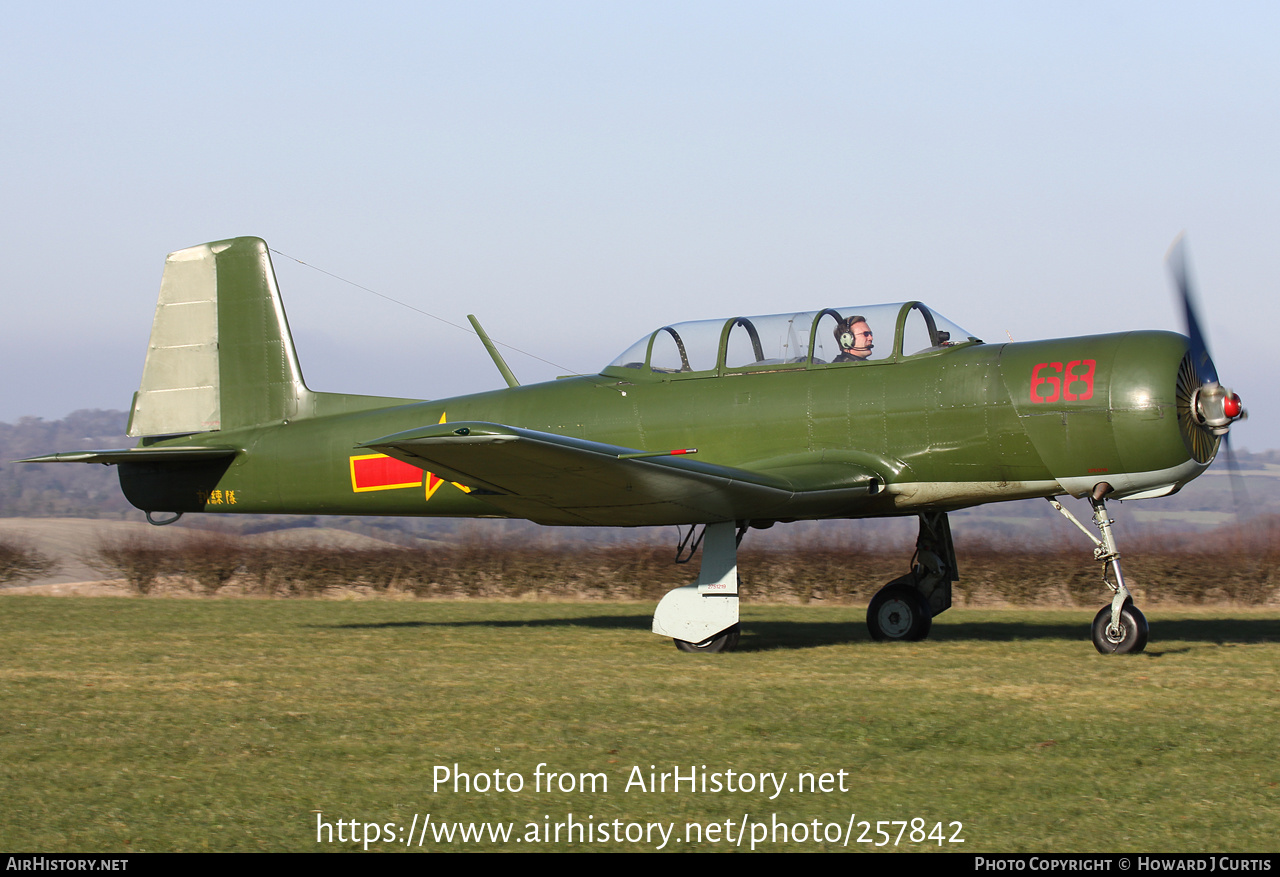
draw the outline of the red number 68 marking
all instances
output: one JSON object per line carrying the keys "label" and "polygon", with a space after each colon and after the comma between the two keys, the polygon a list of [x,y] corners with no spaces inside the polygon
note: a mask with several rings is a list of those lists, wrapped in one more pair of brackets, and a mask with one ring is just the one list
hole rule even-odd
{"label": "red number 68 marking", "polygon": [[1093,398],[1096,361],[1092,359],[1068,361],[1064,370],[1062,362],[1048,362],[1035,365],[1032,370],[1030,384],[1030,402],[1035,403],[1051,403],[1059,400],[1068,401],[1086,401]]}

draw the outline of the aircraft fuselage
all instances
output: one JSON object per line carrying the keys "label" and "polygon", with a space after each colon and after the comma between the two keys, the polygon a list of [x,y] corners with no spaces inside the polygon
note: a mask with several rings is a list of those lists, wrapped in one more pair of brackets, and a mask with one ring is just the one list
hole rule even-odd
{"label": "aircraft fuselage", "polygon": [[1000,345],[970,344],[915,357],[842,365],[790,366],[725,374],[654,376],[611,372],[434,401],[415,402],[313,393],[314,415],[252,428],[182,436],[151,443],[150,447],[215,445],[240,449],[235,459],[187,464],[123,463],[118,467],[125,495],[138,508],[157,511],[360,515],[507,516],[482,498],[357,446],[378,437],[441,422],[478,421],[509,425],[646,452],[697,447],[697,460],[737,468],[772,470],[792,462],[844,462],[869,468],[884,478],[881,491],[855,508],[825,507],[808,510],[802,517],[857,517],[952,509],[986,502],[1067,493],[1083,496],[1097,481],[1108,481],[1123,496],[1174,491],[1209,463],[1195,459],[1178,426],[1177,374],[1188,347],[1185,337],[1167,332],[1130,333]]}

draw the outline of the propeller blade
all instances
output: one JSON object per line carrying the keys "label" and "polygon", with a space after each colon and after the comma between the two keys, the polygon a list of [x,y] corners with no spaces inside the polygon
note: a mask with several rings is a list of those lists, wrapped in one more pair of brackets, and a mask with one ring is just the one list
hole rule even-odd
{"label": "propeller blade", "polygon": [[1190,342],[1190,352],[1199,377],[1205,384],[1215,384],[1219,381],[1216,369],[1210,356],[1198,316],[1194,292],[1190,278],[1185,251],[1184,236],[1180,234],[1171,247],[1166,260],[1183,307],[1185,329]]}
{"label": "propeller blade", "polygon": [[1237,528],[1244,522],[1253,519],[1253,504],[1248,492],[1244,476],[1241,471],[1232,447],[1231,436],[1229,432],[1223,437],[1223,442],[1232,492]]}

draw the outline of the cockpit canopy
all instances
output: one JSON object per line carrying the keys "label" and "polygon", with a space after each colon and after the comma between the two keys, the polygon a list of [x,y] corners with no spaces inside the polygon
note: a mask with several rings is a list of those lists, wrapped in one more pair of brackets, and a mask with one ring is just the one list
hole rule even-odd
{"label": "cockpit canopy", "polygon": [[[637,371],[662,376],[718,374],[882,363],[944,351],[960,345],[981,342],[959,326],[935,314],[918,301],[794,313],[685,322],[663,327],[637,341],[606,368],[604,373],[635,375]],[[848,320],[860,316],[873,335],[869,356],[864,348],[843,356],[838,335],[848,329]]]}

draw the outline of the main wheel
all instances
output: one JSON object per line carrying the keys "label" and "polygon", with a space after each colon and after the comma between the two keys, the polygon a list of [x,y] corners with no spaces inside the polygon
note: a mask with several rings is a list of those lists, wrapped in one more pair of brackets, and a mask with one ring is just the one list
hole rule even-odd
{"label": "main wheel", "polygon": [[1105,606],[1097,613],[1092,624],[1092,640],[1099,653],[1106,654],[1141,653],[1148,642],[1149,626],[1142,612],[1135,607],[1131,601],[1126,600],[1121,610],[1119,630],[1115,631],[1109,630],[1111,623],[1111,606]]}
{"label": "main wheel", "polygon": [[880,590],[872,599],[867,611],[867,622],[871,637],[878,641],[917,641],[925,639],[931,630],[932,616],[929,606],[923,595],[911,585],[903,583],[891,583]]}
{"label": "main wheel", "polygon": [[738,644],[740,636],[740,625],[736,624],[724,631],[699,643],[694,643],[677,639],[672,640],[677,649],[683,652],[696,653],[716,653],[732,651]]}

